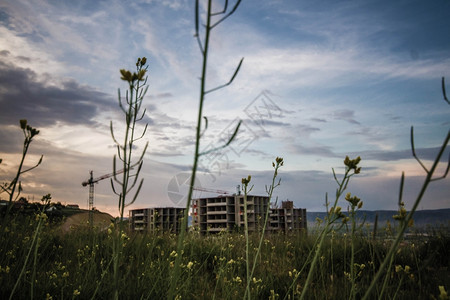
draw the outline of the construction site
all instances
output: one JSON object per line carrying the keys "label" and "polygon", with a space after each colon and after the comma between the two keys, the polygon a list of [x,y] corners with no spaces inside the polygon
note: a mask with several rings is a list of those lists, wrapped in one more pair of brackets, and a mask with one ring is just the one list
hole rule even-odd
{"label": "construction site", "polygon": [[[294,208],[293,201],[282,201],[280,208],[270,204],[270,198],[266,196],[247,195],[247,199],[244,202],[244,195],[236,194],[232,195],[221,195],[214,197],[206,197],[193,199],[189,214],[191,218],[190,229],[198,231],[202,234],[225,232],[238,232],[244,230],[245,218],[245,212],[247,216],[248,231],[260,231],[264,228],[264,224],[267,216],[267,223],[265,227],[265,232],[274,232],[307,231],[307,222],[306,209],[300,208]],[[165,207],[135,209],[129,211],[129,219],[130,229],[134,231],[158,231],[175,233],[179,233],[181,226],[181,222],[185,212],[185,208]],[[246,208],[244,204],[246,202]]]}
{"label": "construction site", "polygon": [[[306,208],[295,208],[292,201],[282,201],[281,206],[270,203],[269,196],[242,195],[238,186],[235,194],[230,194],[226,191],[209,189],[195,186],[193,190],[221,194],[214,197],[204,197],[192,199],[189,215],[191,221],[188,229],[196,230],[203,234],[225,232],[238,232],[244,230],[246,221],[249,232],[262,231],[264,227],[266,232],[276,232],[307,231],[307,219]],[[129,224],[130,230],[138,232],[162,232],[179,233],[186,209],[178,207],[153,207],[129,210]],[[114,173],[103,175],[94,179],[92,170],[90,173],[90,177],[81,184],[89,187],[89,196],[88,200],[89,210],[89,223],[93,223],[94,184],[102,180],[113,177]],[[120,170],[115,173],[120,174],[124,170]]]}

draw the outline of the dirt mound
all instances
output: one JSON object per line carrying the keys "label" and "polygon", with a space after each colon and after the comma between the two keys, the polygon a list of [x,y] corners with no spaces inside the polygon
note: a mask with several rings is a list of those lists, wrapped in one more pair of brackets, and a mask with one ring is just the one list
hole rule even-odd
{"label": "dirt mound", "polygon": [[[64,233],[69,232],[70,230],[82,227],[89,227],[89,212],[81,212],[68,217],[67,217],[66,221],[61,225],[61,228]],[[106,230],[114,218],[110,215],[106,213],[98,212],[94,212],[93,219],[93,225],[101,230]]]}

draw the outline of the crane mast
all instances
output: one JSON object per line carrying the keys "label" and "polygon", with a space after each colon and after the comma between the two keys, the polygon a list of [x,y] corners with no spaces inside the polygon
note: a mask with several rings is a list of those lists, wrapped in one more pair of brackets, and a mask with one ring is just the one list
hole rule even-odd
{"label": "crane mast", "polygon": [[82,183],[82,186],[86,186],[89,185],[89,196],[88,200],[89,216],[89,223],[91,227],[93,224],[93,211],[94,205],[93,207],[94,201],[94,183],[98,183],[100,181],[104,179],[106,179],[118,174],[123,173],[126,169],[122,169],[114,173],[112,173],[106,174],[94,179],[93,176],[93,172],[91,169],[90,174],[90,178]]}

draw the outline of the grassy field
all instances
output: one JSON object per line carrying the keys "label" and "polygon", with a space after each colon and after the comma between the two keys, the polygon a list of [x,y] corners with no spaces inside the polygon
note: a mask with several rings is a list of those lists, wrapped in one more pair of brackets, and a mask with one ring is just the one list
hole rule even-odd
{"label": "grassy field", "polygon": [[[66,220],[54,223],[42,215],[17,215],[2,224],[0,246],[0,299],[8,299],[13,291],[12,299],[110,299],[113,293],[112,267],[115,229],[112,223],[109,227],[97,226],[92,230],[87,227],[73,227],[64,233],[60,228]],[[120,299],[166,299],[176,256],[182,255],[181,280],[176,292],[178,299],[241,299],[246,289],[246,239],[239,233],[202,236],[192,231],[185,237],[183,253],[177,253],[177,237],[169,234],[133,234],[125,231],[120,238],[123,245],[119,263],[120,285]],[[450,288],[449,256],[450,238],[448,229],[440,228],[427,238],[412,236],[402,243],[394,257],[392,269],[383,280],[378,283],[372,298],[378,298],[382,286],[386,284],[383,299],[441,299],[439,287]],[[309,233],[286,234],[268,234],[263,239],[261,250],[250,284],[250,294],[252,299],[295,299],[299,297],[304,285],[320,229],[316,227],[309,229]],[[351,283],[350,277],[351,239],[349,234],[330,231],[326,238],[306,299],[345,299],[350,297]],[[359,299],[367,288],[385,255],[391,242],[392,232],[386,228],[379,228],[379,237],[356,235],[354,265],[356,283],[355,299]],[[253,265],[254,249],[258,247],[259,235],[249,235],[249,262]]]}

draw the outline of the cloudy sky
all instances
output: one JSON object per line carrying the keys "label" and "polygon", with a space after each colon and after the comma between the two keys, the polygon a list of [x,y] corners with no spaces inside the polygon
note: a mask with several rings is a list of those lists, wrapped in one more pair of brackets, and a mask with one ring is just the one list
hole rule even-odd
{"label": "cloudy sky", "polygon": [[[415,130],[416,151],[426,165],[430,166],[449,130],[450,107],[442,98],[441,77],[448,77],[447,90],[450,84],[450,1],[346,1],[248,0],[242,2],[235,14],[214,29],[211,38],[207,79],[207,88],[213,88],[227,82],[243,57],[243,64],[232,85],[207,95],[204,108],[209,123],[200,146],[204,151],[223,142],[240,119],[242,126],[235,142],[219,153],[212,153],[202,158],[196,184],[208,189],[234,192],[242,177],[252,174],[253,193],[263,195],[272,177],[272,162],[278,155],[286,161],[279,173],[281,184],[276,191],[279,200],[294,200],[295,206],[314,211],[323,211],[326,192],[331,200],[336,188],[332,173],[342,174],[344,156],[361,156],[362,172],[349,184],[349,191],[359,196],[367,209],[396,209],[401,171],[406,173],[404,200],[410,208],[424,179],[425,173],[411,155],[409,136],[411,125]],[[32,144],[26,163],[30,167],[44,154],[43,162],[38,168],[21,176],[25,195],[37,201],[43,194],[52,193],[53,200],[87,207],[88,188],[81,185],[92,169],[95,177],[112,172],[112,158],[115,151],[109,128],[111,120],[119,135],[125,121],[118,106],[117,89],[125,92],[127,85],[120,80],[119,69],[134,69],[137,57],[148,57],[148,91],[143,105],[147,110],[142,124],[148,123],[148,132],[136,147],[140,151],[148,140],[149,146],[141,174],[145,186],[131,208],[184,205],[185,182],[192,164],[200,84],[201,56],[195,34],[195,4],[190,0],[88,1],[7,0],[0,3],[0,159],[0,182],[11,180],[19,162],[23,138],[19,125],[20,118],[41,131]],[[449,178],[431,183],[420,209],[450,208]],[[117,216],[117,198],[113,194],[108,179],[95,185],[95,207]],[[218,195],[197,191],[195,196]],[[218,11],[224,1],[213,1]],[[441,175],[446,166],[444,161],[438,171]],[[206,6],[201,4],[201,18]]]}

